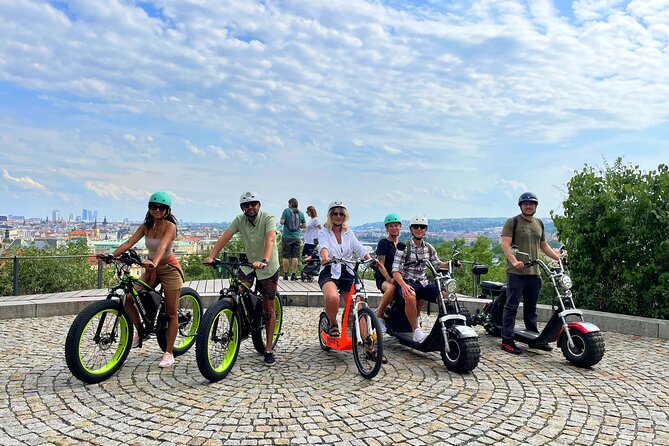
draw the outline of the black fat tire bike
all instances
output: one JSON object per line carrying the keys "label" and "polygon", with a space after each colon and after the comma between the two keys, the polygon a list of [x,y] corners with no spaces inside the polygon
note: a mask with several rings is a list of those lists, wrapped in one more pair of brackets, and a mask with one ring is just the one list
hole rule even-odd
{"label": "black fat tire bike", "polygon": [[[243,266],[252,267],[245,259],[239,260],[235,257],[229,257],[227,261],[213,260],[210,267],[227,272],[230,278],[229,287],[220,289],[219,299],[208,308],[204,315],[196,341],[196,356],[198,368],[203,376],[212,383],[224,379],[231,370],[238,356],[241,342],[250,335],[255,349],[261,356],[266,350],[266,332],[263,317],[263,297],[244,283],[238,276]],[[271,348],[275,347],[282,333],[283,313],[283,306],[280,295],[277,293],[274,300],[276,320]]]}
{"label": "black fat tire bike", "polygon": [[[119,283],[110,289],[106,299],[91,303],[75,318],[68,332],[65,344],[65,357],[68,368],[75,377],[86,383],[98,383],[106,380],[119,370],[124,363],[132,346],[134,327],[131,317],[124,309],[128,295],[132,296],[132,301],[140,316],[140,344],[153,334],[163,352],[167,344],[167,319],[163,294],[141,280],[132,276],[129,271],[133,265],[141,265],[142,261],[133,249],[117,258],[110,255],[96,257],[108,264],[113,264]],[[178,321],[178,331],[173,350],[174,357],[182,355],[192,347],[202,318],[202,302],[198,292],[185,286],[180,293],[177,315]]]}

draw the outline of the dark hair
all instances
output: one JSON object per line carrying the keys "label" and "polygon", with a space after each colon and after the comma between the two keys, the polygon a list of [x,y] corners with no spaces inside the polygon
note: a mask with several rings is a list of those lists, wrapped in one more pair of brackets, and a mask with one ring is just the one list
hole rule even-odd
{"label": "dark hair", "polygon": [[[154,223],[154,219],[151,215],[150,210],[149,212],[148,210],[143,223],[147,229],[148,230],[149,230],[153,227]],[[164,217],[164,220],[166,220],[175,224],[176,227],[177,223],[177,220],[171,212],[171,207],[167,207],[166,213]]]}
{"label": "dark hair", "polygon": [[290,198],[288,202],[289,207],[296,208],[298,208],[298,202],[296,198]]}

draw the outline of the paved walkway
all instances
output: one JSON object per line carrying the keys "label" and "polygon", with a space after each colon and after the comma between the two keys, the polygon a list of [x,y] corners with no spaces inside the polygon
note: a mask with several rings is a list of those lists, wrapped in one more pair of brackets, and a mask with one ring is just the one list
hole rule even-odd
{"label": "paved walkway", "polygon": [[421,354],[399,345],[393,338],[386,338],[386,353],[390,361],[371,382],[359,377],[350,352],[324,352],[319,347],[316,330],[319,308],[286,307],[285,335],[277,347],[277,364],[272,368],[265,367],[247,339],[231,374],[223,381],[212,385],[199,375],[192,351],[178,359],[174,368],[158,369],[160,351],[154,341],[131,353],[124,367],[108,381],[97,385],[84,385],[70,375],[63,357],[64,338],[74,316],[0,320],[0,445],[30,445],[119,444],[142,445],[174,444],[203,445],[321,444],[356,445],[397,444],[412,445],[436,444],[511,445],[669,445],[669,341],[604,332],[607,349],[603,361],[588,371],[569,366],[558,350],[550,353],[530,351],[520,356],[506,354],[477,326],[483,354],[479,366],[471,374],[461,375],[446,371],[437,353]]}

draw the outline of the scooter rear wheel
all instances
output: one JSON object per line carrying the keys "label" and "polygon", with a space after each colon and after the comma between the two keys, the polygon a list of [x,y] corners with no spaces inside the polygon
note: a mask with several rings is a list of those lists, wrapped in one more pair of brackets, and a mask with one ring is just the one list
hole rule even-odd
{"label": "scooter rear wheel", "polygon": [[561,349],[563,354],[568,361],[577,367],[586,368],[590,367],[600,362],[603,357],[605,350],[605,344],[601,332],[582,333],[574,329],[570,329],[570,334],[574,343],[574,348],[569,347],[568,338],[564,333],[561,339]]}
{"label": "scooter rear wheel", "polygon": [[326,313],[322,312],[319,318],[319,343],[322,350],[328,351],[332,349],[326,345],[323,336],[322,332],[329,333],[330,325],[329,319]]}

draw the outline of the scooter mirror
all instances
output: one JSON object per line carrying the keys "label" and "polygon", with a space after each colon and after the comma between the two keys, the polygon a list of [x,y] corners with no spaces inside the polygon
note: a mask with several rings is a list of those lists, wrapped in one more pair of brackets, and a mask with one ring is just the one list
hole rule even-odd
{"label": "scooter mirror", "polygon": [[400,251],[404,251],[406,249],[406,245],[405,243],[400,241],[399,243],[398,241],[397,247],[396,249]]}

